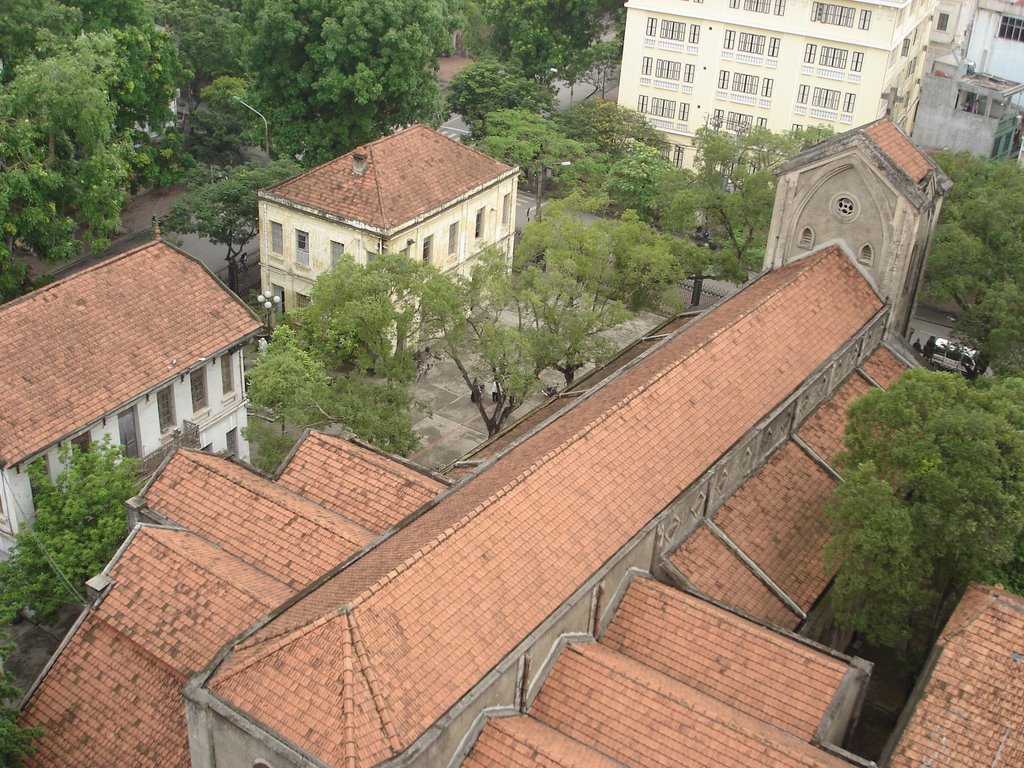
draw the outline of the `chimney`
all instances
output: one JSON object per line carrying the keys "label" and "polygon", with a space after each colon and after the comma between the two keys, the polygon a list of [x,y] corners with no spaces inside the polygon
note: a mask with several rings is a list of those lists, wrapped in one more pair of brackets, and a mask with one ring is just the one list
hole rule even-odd
{"label": "chimney", "polygon": [[353,175],[358,176],[363,176],[366,172],[368,166],[367,155],[363,152],[359,151],[355,151],[352,156],[353,168]]}

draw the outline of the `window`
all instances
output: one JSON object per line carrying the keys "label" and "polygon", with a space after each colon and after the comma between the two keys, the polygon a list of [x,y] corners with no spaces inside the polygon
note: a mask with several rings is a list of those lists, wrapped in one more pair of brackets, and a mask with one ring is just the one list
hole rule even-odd
{"label": "window", "polygon": [[998,38],[1007,39],[1013,41],[1024,41],[1024,19],[1005,16],[1001,17],[1000,27],[998,33]]}
{"label": "window", "polygon": [[233,356],[229,353],[221,357],[222,394],[226,396],[234,393],[235,389],[233,361]]}
{"label": "window", "polygon": [[757,95],[759,80],[758,76],[748,75],[737,72],[733,75],[732,90],[737,92]]}
{"label": "window", "polygon": [[753,124],[753,116],[741,113],[729,112],[726,121],[726,128],[736,131],[741,131],[749,129]]}
{"label": "window", "polygon": [[309,306],[311,300],[308,295],[296,292],[295,297],[296,307],[305,307]]}
{"label": "window", "polygon": [[70,442],[73,447],[84,453],[88,451],[92,441],[90,432],[86,431],[70,439]]}
{"label": "window", "polygon": [[779,56],[780,44],[780,38],[772,37],[769,41],[768,51],[767,54],[769,57],[776,58]]}
{"label": "window", "polygon": [[845,69],[847,61],[848,53],[846,49],[832,47],[822,45],[819,59],[819,65],[841,69]]}
{"label": "window", "polygon": [[679,145],[675,145],[673,151],[673,156],[672,161],[676,167],[681,167],[684,165],[684,147]]}
{"label": "window", "polygon": [[647,113],[648,109],[648,96],[644,95],[640,95],[638,98],[638,102],[637,111],[641,113]]}
{"label": "window", "polygon": [[804,125],[795,123],[791,125],[791,130],[795,132],[798,132],[803,130],[803,126]]}
{"label": "window", "polygon": [[744,0],[743,5],[744,10],[762,13],[769,13],[771,6],[771,0]]}
{"label": "window", "polygon": [[283,231],[281,223],[270,221],[271,233],[271,252],[278,254],[283,254]]}
{"label": "window", "polygon": [[836,211],[841,217],[848,218],[852,217],[854,215],[856,208],[854,201],[850,198],[845,196],[837,199],[836,204]]}
{"label": "window", "polygon": [[855,13],[855,9],[852,7],[829,3],[815,2],[812,6],[812,21],[816,21],[821,23],[848,27],[853,27]]}
{"label": "window", "polygon": [[238,451],[238,431],[236,427],[227,432],[225,436],[226,440],[226,449],[229,455],[237,455]]}
{"label": "window", "polygon": [[642,57],[642,63],[641,72],[643,76],[650,76],[652,71],[653,61],[653,57]]}
{"label": "window", "polygon": [[797,101],[798,104],[806,104],[808,100],[810,86],[805,84],[801,84],[798,88]]}
{"label": "window", "polygon": [[474,237],[478,239],[483,237],[484,227],[484,209],[482,206],[476,213],[475,222]]}
{"label": "window", "polygon": [[772,96],[774,80],[771,78],[763,78],[761,95],[765,98],[769,98]]}
{"label": "window", "polygon": [[757,127],[763,128],[767,128],[767,118],[763,117],[758,117],[756,120]]}
{"label": "window", "polygon": [[714,109],[712,118],[710,122],[712,127],[716,129],[720,128],[724,122],[724,111],[721,109]]}
{"label": "window", "polygon": [[681,67],[681,63],[659,59],[658,58],[656,66],[656,77],[665,79],[676,80],[680,80]]}
{"label": "window", "polygon": [[688,83],[692,83],[694,80],[695,66],[691,64],[687,64],[684,66],[683,77],[683,82]]}
{"label": "window", "polygon": [[671,119],[675,117],[676,102],[674,101],[654,97],[651,100],[650,114],[660,117]]}
{"label": "window", "polygon": [[869,10],[861,10],[859,20],[859,29],[864,30],[869,30],[870,28],[872,12]]}
{"label": "window", "polygon": [[726,70],[721,70],[719,75],[718,86],[719,89],[728,89],[729,85],[730,77],[730,72]]}
{"label": "window", "polygon": [[949,17],[949,13],[939,13],[936,28],[939,31],[947,31],[948,27]]}
{"label": "window", "polygon": [[864,54],[860,52],[855,52],[852,54],[851,67],[851,71],[856,72],[862,71],[863,62]]}
{"label": "window", "polygon": [[806,43],[805,49],[804,62],[807,63],[814,64],[816,59],[817,49],[817,45],[812,43]]}
{"label": "window", "polygon": [[911,42],[909,37],[902,42],[901,51],[901,56],[906,57],[909,52]]}
{"label": "window", "polygon": [[740,33],[737,47],[738,51],[756,54],[764,54],[766,38],[764,35],[760,35],[745,33]]}
{"label": "window", "polygon": [[700,41],[700,26],[696,24],[691,24],[689,42],[692,44],[698,44]]}
{"label": "window", "polygon": [[852,113],[855,108],[856,93],[847,93],[844,100],[843,107],[843,111],[847,113]]}
{"label": "window", "polygon": [[335,267],[339,263],[345,252],[345,248],[344,244],[336,241],[330,241],[330,248],[331,268]]}
{"label": "window", "polygon": [[785,14],[785,0],[775,0],[775,8],[774,12],[775,14],[781,16]]}
{"label": "window", "polygon": [[658,24],[658,20],[653,17],[648,17],[646,25],[646,35],[649,37],[654,37],[656,34]]}
{"label": "window", "polygon": [[806,227],[802,230],[798,244],[799,247],[808,249],[813,247],[814,242],[814,235],[813,231],[810,227]]}
{"label": "window", "polygon": [[208,403],[207,396],[205,366],[194,370],[190,374],[190,387],[192,404],[194,412],[206,407]]}
{"label": "window", "polygon": [[303,266],[309,266],[309,237],[308,233],[300,230],[296,230],[296,263]]}
{"label": "window", "polygon": [[684,121],[688,120],[689,114],[689,104],[687,103],[680,102],[679,107],[679,120]]}
{"label": "window", "polygon": [[176,426],[174,403],[174,399],[173,386],[167,386],[157,392],[157,403],[159,423],[161,431],[170,430]]}
{"label": "window", "polygon": [[452,255],[456,253],[458,244],[459,224],[458,222],[454,222],[449,226],[448,249],[448,254]]}
{"label": "window", "polygon": [[685,39],[685,23],[665,20],[662,19],[660,36],[665,39],[681,41]]}
{"label": "window", "polygon": [[725,30],[724,36],[723,49],[730,50],[734,48],[735,40],[735,31],[731,30]]}
{"label": "window", "polygon": [[432,236],[428,236],[424,238],[422,246],[422,261],[430,264],[432,252]]}
{"label": "window", "polygon": [[511,218],[511,193],[506,193],[503,198],[502,211],[502,222],[503,226],[508,226]]}
{"label": "window", "polygon": [[869,244],[864,244],[859,252],[858,259],[861,263],[869,266],[873,264],[873,247]]}
{"label": "window", "polygon": [[738,9],[740,6],[740,0],[729,0],[729,8],[732,9]]}
{"label": "window", "polygon": [[813,93],[812,106],[830,109],[838,109],[841,93],[837,90],[815,87]]}

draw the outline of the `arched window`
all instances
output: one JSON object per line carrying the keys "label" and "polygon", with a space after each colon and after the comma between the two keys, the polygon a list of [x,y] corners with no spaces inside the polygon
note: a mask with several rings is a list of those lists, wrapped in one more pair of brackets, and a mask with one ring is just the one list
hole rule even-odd
{"label": "arched window", "polygon": [[264,759],[260,758],[253,760],[252,768],[272,768],[270,763]]}
{"label": "arched window", "polygon": [[859,260],[861,263],[869,266],[873,264],[873,247],[869,244],[864,244],[860,250],[859,255]]}
{"label": "arched window", "polygon": [[810,227],[806,227],[802,230],[798,244],[802,248],[809,249],[813,247],[814,243],[814,235],[813,231]]}

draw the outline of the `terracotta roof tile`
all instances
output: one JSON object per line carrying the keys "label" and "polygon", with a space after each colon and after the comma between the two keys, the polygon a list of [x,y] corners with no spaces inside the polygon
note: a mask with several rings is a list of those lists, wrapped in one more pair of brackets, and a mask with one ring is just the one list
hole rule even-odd
{"label": "terracotta roof tile", "polygon": [[866,360],[862,363],[861,367],[875,382],[884,387],[888,388],[908,370],[908,366],[900,360],[890,351],[881,346]]}
{"label": "terracotta roof tile", "polygon": [[855,399],[869,392],[874,388],[866,379],[854,372],[829,400],[821,404],[799,429],[797,433],[820,458],[832,465],[836,454],[844,449],[844,434],[848,408]]}
{"label": "terracotta roof tile", "polygon": [[886,117],[858,129],[873,141],[914,182],[921,182],[934,167],[932,161],[891,121]]}
{"label": "terracotta roof tile", "polygon": [[707,527],[701,526],[690,535],[670,557],[670,561],[690,581],[694,588],[705,595],[743,611],[747,614],[787,629],[795,630],[801,620],[718,538]]}
{"label": "terracotta roof tile", "polygon": [[825,570],[820,552],[829,537],[823,506],[836,484],[835,480],[800,448],[790,441],[776,451],[765,466],[726,501],[713,517],[715,524],[795,602],[807,613],[834,575]]}
{"label": "terracotta roof tile", "polygon": [[890,768],[908,768],[920,766],[1024,766],[1024,703],[1024,598],[999,588],[971,584],[944,629],[937,647],[939,655],[889,762]]}
{"label": "terracotta roof tile", "polygon": [[492,718],[480,734],[471,752],[462,763],[463,768],[621,768],[621,764],[614,761],[589,747],[567,737],[549,726],[530,717]]}
{"label": "terracotta roof tile", "polygon": [[[293,588],[304,587],[371,541],[373,537],[369,531],[305,498],[230,461],[196,451],[178,450],[167,465],[159,472],[144,494],[148,507],[203,537]],[[238,525],[238,510],[245,510],[248,514],[246,525]]]}
{"label": "terracotta roof tile", "polygon": [[[224,699],[244,712],[261,713],[278,702],[273,692],[288,683],[293,666],[330,684],[341,672],[332,635],[304,645],[288,638],[347,605],[357,619],[400,745],[408,746],[673,498],[868,322],[881,307],[879,299],[840,250],[829,248],[768,274],[679,333],[638,364],[576,404],[566,414],[448,494],[433,507],[324,582],[240,644],[210,680],[211,689],[233,686]],[[283,714],[273,723],[279,734],[298,743],[319,745],[324,733],[337,733],[343,725],[337,709],[315,714],[299,711]],[[359,744],[378,742],[379,734],[369,729],[356,737]],[[245,667],[259,667],[259,673],[245,675]]]}
{"label": "terracotta roof tile", "polygon": [[126,766],[187,768],[190,764],[183,698],[179,690],[187,679],[93,614],[87,617],[26,706],[19,721],[22,726],[43,726],[46,735],[37,742],[38,753],[23,760],[27,768],[53,766],[79,766],[83,768],[99,768],[113,765]]}
{"label": "terracotta roof tile", "polygon": [[724,703],[600,645],[575,644],[563,651],[530,709],[530,716],[626,765],[651,768],[730,768],[806,766],[847,766],[845,762],[788,733],[742,713]]}
{"label": "terracotta roof tile", "polygon": [[303,439],[277,480],[279,484],[372,531],[379,533],[395,525],[446,488],[444,484],[425,473],[375,451],[358,446],[348,441],[315,432]]}
{"label": "terracotta roof tile", "polygon": [[0,306],[0,420],[0,465],[16,464],[179,374],[203,357],[209,357],[260,330],[261,322],[197,261],[163,242],[152,242]]}
{"label": "terracotta roof tile", "polygon": [[[366,145],[262,192],[261,197],[292,202],[313,208],[321,212],[382,229],[396,228],[514,170],[509,166],[448,138],[423,125],[415,125]],[[363,176],[353,174],[353,156],[356,152],[366,154],[368,165]]]}
{"label": "terracotta roof tile", "polygon": [[647,579],[637,578],[632,582],[604,636],[602,644],[749,715],[810,742],[848,669],[847,663],[688,594]]}

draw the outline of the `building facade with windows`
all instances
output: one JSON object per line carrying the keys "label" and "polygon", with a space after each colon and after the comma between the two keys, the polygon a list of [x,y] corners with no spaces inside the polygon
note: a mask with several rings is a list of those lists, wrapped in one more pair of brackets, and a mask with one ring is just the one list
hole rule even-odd
{"label": "building facade with windows", "polygon": [[465,271],[474,257],[489,245],[500,248],[511,258],[515,225],[518,168],[506,165],[423,126],[415,125],[362,147],[259,193],[260,239],[262,286],[281,298],[281,310],[306,304],[314,280],[346,254],[363,266],[382,252],[403,252],[449,273]]}
{"label": "building facade with windows", "polygon": [[967,48],[967,58],[975,71],[1016,82],[1024,82],[1024,5],[1019,2],[1003,2],[999,0],[979,0]]}
{"label": "building facade with windows", "polygon": [[109,435],[131,457],[144,459],[144,469],[156,464],[180,442],[248,459],[248,445],[241,434],[246,424],[242,347],[263,330],[256,316],[197,260],[163,242],[152,242],[0,306],[0,354],[5,362],[0,379],[0,557],[8,556],[19,528],[31,521],[34,508],[28,465],[42,460],[52,480],[60,473],[59,449],[69,443],[83,449]]}
{"label": "building facade with windows", "polygon": [[692,165],[694,132],[705,126],[736,132],[760,125],[775,131],[825,124],[838,132],[888,114],[904,131],[912,127],[935,0],[907,0],[903,2],[809,2],[805,0],[629,0],[618,103],[644,113],[670,142],[670,159],[679,165]]}

